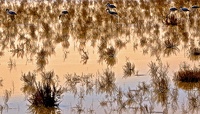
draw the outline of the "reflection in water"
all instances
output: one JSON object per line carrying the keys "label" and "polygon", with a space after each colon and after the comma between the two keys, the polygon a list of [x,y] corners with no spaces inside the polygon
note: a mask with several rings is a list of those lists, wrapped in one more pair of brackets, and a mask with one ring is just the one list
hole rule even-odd
{"label": "reflection in water", "polygon": [[135,67],[134,62],[132,65],[131,62],[127,61],[125,65],[123,67],[124,73],[124,77],[128,77],[135,73]]}
{"label": "reflection in water", "polygon": [[59,109],[55,108],[51,108],[41,107],[42,106],[38,107],[35,107],[31,105],[28,109],[29,111],[29,113],[36,114],[48,114],[46,113],[51,114],[61,114],[61,111]]}
{"label": "reflection in water", "polygon": [[62,87],[58,87],[57,82],[55,82],[55,75],[53,71],[49,71],[51,72],[42,72],[41,77],[42,75],[42,83],[38,82],[36,82],[36,74],[34,73],[22,74],[22,76],[21,80],[24,81],[24,87],[21,89],[25,92],[24,93],[28,94],[29,97],[28,100],[30,103],[29,110],[33,113],[42,113],[50,111],[52,113],[57,113],[58,109],[58,106],[61,100],[61,96],[63,92],[63,88]]}
{"label": "reflection in water", "polygon": [[33,93],[35,93],[36,89],[34,86],[34,84],[36,80],[36,74],[34,73],[29,72],[26,74],[22,74],[21,80],[25,83],[24,84],[22,88],[21,88],[23,93],[30,95]]}
{"label": "reflection in water", "polygon": [[[99,103],[105,113],[127,113],[131,112],[140,113],[168,113],[171,109],[175,114],[178,107],[178,92],[177,88],[170,89],[170,80],[168,76],[169,65],[162,65],[163,58],[169,58],[184,52],[184,56],[190,61],[194,63],[199,62],[199,38],[200,34],[199,30],[200,24],[199,17],[200,13],[198,9],[194,9],[190,12],[169,12],[169,8],[172,6],[176,7],[180,6],[189,7],[194,4],[197,4],[196,1],[183,2],[179,1],[170,2],[166,0],[158,1],[146,1],[142,0],[138,1],[128,1],[124,0],[112,1],[108,2],[114,4],[118,8],[105,10],[111,5],[106,5],[108,1],[80,1],[70,0],[65,2],[62,0],[53,1],[29,2],[24,0],[19,3],[19,1],[11,2],[1,2],[0,19],[0,57],[7,56],[7,51],[11,56],[8,63],[10,71],[16,67],[16,60],[18,64],[18,59],[27,59],[27,66],[29,62],[36,64],[36,71],[26,74],[22,74],[21,80],[25,83],[21,89],[22,92],[31,97],[29,98],[31,104],[41,104],[33,99],[43,99],[39,97],[48,97],[52,98],[51,94],[44,95],[40,92],[49,93],[54,92],[59,96],[65,91],[74,94],[74,96],[79,96],[78,104],[72,108],[75,113],[95,113],[92,107],[86,111],[83,98],[87,95],[105,95],[105,98]],[[140,82],[136,88],[131,87],[126,91],[124,87],[119,87],[116,78],[119,75],[112,70],[119,65],[121,59],[118,54],[123,51],[131,44],[134,52],[142,50],[144,55],[148,55],[160,62],[157,64],[153,62],[149,63],[151,81],[148,83],[144,82]],[[52,55],[62,53],[64,61],[68,60],[67,56],[78,50],[81,59],[79,62],[86,65],[91,58],[92,52],[97,53],[98,63],[105,63],[107,68],[102,73],[92,74],[81,74],[83,75],[65,73],[65,80],[64,89],[58,87],[58,79],[53,72],[46,72],[47,67],[50,63]],[[195,94],[188,95],[188,102],[190,103],[183,106],[183,112],[189,111],[196,112],[198,105],[197,99],[199,95]],[[122,69],[124,75],[128,80],[135,72],[135,65],[127,60]],[[47,111],[53,113],[60,113],[58,108],[49,109],[43,108],[39,108],[34,105],[29,106],[31,113],[39,113]],[[184,85],[176,81],[174,85],[187,91],[197,89],[197,85],[193,86],[189,84]],[[17,15],[7,15],[6,9],[11,9],[17,12]],[[41,73],[42,83],[36,83],[36,77],[37,73]],[[67,9],[68,15],[59,16],[62,9]],[[118,16],[109,15],[106,13],[115,14],[116,11]],[[163,107],[159,110],[156,109],[157,105]],[[60,47],[62,51],[55,52]],[[130,55],[135,57],[137,53]],[[169,101],[172,108],[169,109]],[[70,48],[74,46],[74,51]],[[160,5],[164,3],[165,7]],[[188,109],[184,107],[187,105]]]}
{"label": "reflection in water", "polygon": [[[157,101],[157,103],[161,103],[162,106],[167,106],[166,103],[167,105],[168,101],[169,88],[170,90],[169,85],[168,68],[169,68],[168,64],[166,65],[161,64],[163,63],[159,63],[157,66],[156,63],[151,62],[149,65],[150,69],[150,75],[152,79],[152,84],[154,91],[153,89],[155,101]],[[168,108],[166,107],[165,107],[166,109]]]}
{"label": "reflection in water", "polygon": [[10,57],[8,64],[8,69],[9,67],[10,71],[14,68],[16,67],[16,63],[14,59],[13,61]]}
{"label": "reflection in water", "polygon": [[105,93],[112,95],[113,91],[116,90],[115,79],[116,81],[115,74],[115,73],[111,71],[109,71],[111,70],[107,68],[103,73],[104,74],[100,75],[98,80],[97,81],[98,90],[97,91],[101,93],[107,92]]}

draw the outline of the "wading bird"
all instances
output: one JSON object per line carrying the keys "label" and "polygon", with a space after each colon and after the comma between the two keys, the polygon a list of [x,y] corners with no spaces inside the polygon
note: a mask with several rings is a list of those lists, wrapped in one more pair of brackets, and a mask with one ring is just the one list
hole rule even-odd
{"label": "wading bird", "polygon": [[63,10],[59,16],[59,20],[63,14],[64,15],[68,14],[68,11],[67,10]]}
{"label": "wading bird", "polygon": [[107,6],[106,4],[107,8],[112,8],[110,9],[115,8],[116,8],[116,6],[112,4],[108,3],[107,2]]}
{"label": "wading bird", "polygon": [[178,8],[173,7],[169,9],[172,13],[173,12],[179,9],[176,9]]}
{"label": "wading bird", "polygon": [[180,10],[186,12],[190,10],[187,8],[180,7]]}
{"label": "wading bird", "polygon": [[117,16],[117,12],[111,11],[109,11],[111,10],[107,8],[106,11],[110,14],[116,16]]}
{"label": "wading bird", "polygon": [[12,16],[17,15],[16,12],[12,11],[8,9],[6,9],[7,14]]}
{"label": "wading bird", "polygon": [[195,5],[190,8],[195,9],[200,8],[199,6]]}

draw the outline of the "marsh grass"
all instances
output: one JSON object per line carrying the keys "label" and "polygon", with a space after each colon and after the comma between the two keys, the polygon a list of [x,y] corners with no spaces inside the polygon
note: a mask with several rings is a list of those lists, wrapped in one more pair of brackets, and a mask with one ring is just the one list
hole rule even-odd
{"label": "marsh grass", "polygon": [[40,83],[36,84],[36,92],[33,94],[32,95],[29,100],[29,101],[31,104],[32,105],[36,106],[51,107],[58,107],[59,103],[60,103],[60,99],[62,91],[61,88],[56,88],[56,86],[55,85],[51,85],[48,81],[47,83],[43,83],[43,84]]}
{"label": "marsh grass", "polygon": [[89,58],[88,54],[89,53],[83,50],[81,50],[80,54],[81,52],[81,61],[80,62],[84,64],[86,64]]}
{"label": "marsh grass", "polygon": [[163,22],[167,25],[171,25],[174,26],[179,24],[179,22],[176,16],[174,15],[167,15],[165,21]]}
{"label": "marsh grass", "polygon": [[135,74],[135,64],[128,61],[127,61],[125,65],[123,66],[124,76],[122,77],[128,77]]}
{"label": "marsh grass", "polygon": [[[100,53],[100,62],[104,61],[111,66],[115,65],[117,61],[113,55],[117,54],[116,53],[116,49],[121,49],[126,46],[127,42],[127,37],[131,38],[133,32],[136,32],[137,36],[141,36],[140,42],[140,46],[146,48],[148,52],[154,47],[152,42],[155,42],[155,39],[147,39],[145,34],[151,34],[152,38],[154,37],[158,38],[161,31],[165,32],[174,30],[174,33],[178,33],[179,28],[184,30],[183,32],[188,32],[185,22],[184,21],[182,26],[178,26],[178,30],[172,29],[167,30],[160,25],[162,22],[162,16],[168,8],[157,5],[159,3],[165,4],[169,3],[165,1],[162,2],[158,1],[155,2],[156,4],[151,4],[156,7],[151,7],[147,6],[153,1],[135,1],[130,3],[123,0],[117,1],[79,1],[81,2],[70,1],[48,2],[44,1],[31,3],[27,1],[21,1],[20,5],[15,5],[11,2],[6,3],[2,2],[2,10],[0,10],[1,15],[2,19],[1,20],[2,24],[1,25],[3,29],[2,36],[4,36],[2,41],[3,43],[1,47],[3,50],[6,49],[12,44],[11,48],[14,49],[13,45],[17,45],[13,39],[18,38],[19,42],[28,41],[25,43],[23,43],[24,47],[23,53],[18,53],[18,57],[22,57],[27,52],[34,52],[28,56],[37,56],[39,51],[36,48],[40,49],[45,47],[50,52],[56,47],[55,45],[61,43],[63,47],[67,49],[70,45],[67,36],[79,42],[84,41],[86,46],[88,42],[92,41],[94,47],[97,41],[104,42],[104,40],[106,45],[99,44],[99,50],[104,50]],[[108,2],[115,4],[117,7],[116,11],[119,13],[119,18],[116,18],[107,14],[105,10],[106,6],[104,5]],[[175,14],[171,14],[166,17],[165,24],[170,25],[174,25],[179,24],[179,18]],[[14,10],[18,14],[13,21],[7,20],[6,17],[8,17],[3,9],[7,8]],[[44,70],[45,65],[49,63],[44,60],[37,58],[38,70]],[[59,21],[58,17],[60,13],[63,8],[68,10],[69,14],[62,17]],[[113,48],[108,47],[107,43],[114,39],[115,40],[115,44],[114,51],[108,51]],[[169,55],[177,51],[170,48],[165,49],[165,54]],[[21,34],[25,36],[25,38],[21,39],[18,34]],[[50,42],[55,42],[56,44],[49,44]],[[167,43],[167,47],[170,47],[171,45]],[[149,12],[151,8],[153,12]],[[83,61],[84,65],[87,61]],[[12,55],[17,57],[17,54]],[[180,2],[175,1],[176,4]],[[160,45],[159,41],[156,42]],[[191,27],[191,29],[195,28],[195,27]],[[12,39],[12,42],[8,41]],[[192,26],[195,24],[190,24]],[[49,54],[53,54],[55,53],[50,53]],[[193,21],[197,21],[196,19]],[[154,29],[150,28],[154,27]],[[48,43],[49,45],[46,47]]]}
{"label": "marsh grass", "polygon": [[188,93],[188,97],[187,95],[188,101],[188,106],[189,104],[188,109],[192,110],[190,111],[194,113],[196,112],[194,111],[198,111],[198,109],[200,106],[199,98],[199,94],[195,92],[191,91],[193,92]]}
{"label": "marsh grass", "polygon": [[176,49],[178,45],[176,43],[169,39],[168,39],[164,41],[165,47],[168,48],[175,48]]}
{"label": "marsh grass", "polygon": [[191,56],[197,56],[199,59],[200,53],[200,48],[194,48],[196,47],[192,48],[194,47],[190,48],[189,52]]}
{"label": "marsh grass", "polygon": [[26,74],[24,73],[23,75],[22,73],[21,80],[22,81],[24,82],[24,86],[21,88],[23,92],[29,95],[32,93],[33,93],[37,90],[36,89],[34,84],[36,80],[36,74],[34,73],[29,72]]}
{"label": "marsh grass", "polygon": [[[199,25],[198,17],[187,24],[186,17],[181,20],[175,15],[168,15],[163,21],[163,15],[170,5],[168,1],[164,0],[156,1],[132,1],[132,2],[124,0],[113,1],[105,1],[97,0],[92,3],[85,1],[76,2],[75,0],[69,0],[65,2],[61,0],[54,2],[40,1],[33,4],[24,0],[18,5],[16,5],[11,2],[4,3],[6,2],[1,1],[0,18],[1,37],[0,42],[2,44],[0,47],[2,53],[7,52],[7,49],[12,50],[13,57],[22,58],[25,56],[31,59],[36,58],[37,71],[45,71],[45,66],[49,63],[48,60],[51,55],[55,53],[55,49],[60,43],[64,49],[64,59],[66,59],[71,45],[74,40],[77,44],[81,44],[76,48],[86,50],[88,43],[92,42],[93,47],[95,51],[95,46],[98,45],[99,62],[104,61],[109,67],[113,67],[117,61],[116,59],[117,51],[120,50],[129,43],[127,39],[134,42],[133,46],[134,50],[142,48],[152,56],[156,56],[158,60],[163,52],[169,56],[173,53],[177,52],[177,47],[183,37],[183,42],[187,43],[199,38],[197,29]],[[121,88],[117,91],[115,83],[116,81],[115,74],[110,69],[106,69],[102,74],[98,75],[98,78],[95,83],[90,76],[81,75],[75,74],[66,74],[66,86],[67,90],[77,95],[79,86],[83,87],[85,91],[81,91],[82,94],[79,95],[78,99],[85,97],[85,93],[88,94],[92,93],[96,83],[96,91],[95,95],[101,93],[105,94],[111,98],[101,102],[100,105],[104,106],[111,107],[109,113],[117,113],[116,110],[120,113],[126,113],[127,109],[134,110],[135,113],[153,113],[155,105],[161,103],[164,108],[162,113],[167,111],[169,99],[168,100],[169,91],[168,65],[159,64],[153,63],[149,63],[151,80],[150,84],[146,84],[145,82],[139,83],[135,91],[129,90],[127,92],[123,92]],[[30,108],[36,110],[34,113],[38,113],[42,112],[47,113],[56,113],[55,108],[51,111],[45,110],[50,107],[58,107],[60,100],[60,96],[63,91],[55,84],[57,83],[53,72],[42,72],[42,82],[36,82],[36,74],[34,73],[23,74],[21,80],[25,82],[22,91],[30,96],[29,100],[31,104]],[[118,18],[108,15],[105,10],[107,2],[117,5]],[[134,74],[134,64],[127,61],[123,68],[125,74],[131,75]],[[6,15],[5,8],[11,8],[19,14],[13,19]],[[199,52],[198,48],[192,48],[190,52],[191,57],[196,57],[192,60],[198,60]],[[84,105],[80,103],[74,108],[78,111],[74,113],[87,113]],[[88,54],[86,51],[81,51],[81,59],[83,64],[87,64]],[[68,10],[69,15],[63,16],[59,21],[58,17],[62,9]],[[175,6],[183,6],[183,2],[173,0]],[[170,36],[171,40],[166,40],[163,44],[161,39],[166,39]],[[150,105],[144,104],[150,99],[154,99],[150,101]],[[190,4],[197,4],[193,2],[187,2]],[[164,3],[166,7],[159,5]],[[163,23],[168,26],[162,26]],[[162,33],[166,33],[163,37]],[[177,37],[181,34],[181,38]],[[115,103],[118,105],[115,107]],[[192,43],[188,45],[193,45]],[[149,95],[150,92],[152,96]]]}
{"label": "marsh grass", "polygon": [[3,85],[3,80],[0,76],[0,87],[4,86]]}
{"label": "marsh grass", "polygon": [[186,82],[199,82],[200,80],[200,69],[198,68],[194,68],[196,67],[192,68],[186,69],[181,69],[174,74],[174,79],[175,81]]}
{"label": "marsh grass", "polygon": [[101,92],[105,92],[109,94],[112,94],[116,89],[115,80],[116,82],[115,73],[113,72],[108,68],[107,68],[100,77],[101,78],[97,79],[97,83],[98,91]]}
{"label": "marsh grass", "polygon": [[55,108],[47,107],[49,108],[45,107],[41,107],[43,106],[37,107],[39,106],[30,106],[28,109],[29,112],[27,113],[40,114],[48,114],[46,113],[51,114],[60,114],[61,112],[59,108]]}
{"label": "marsh grass", "polygon": [[7,90],[5,90],[3,98],[4,103],[6,106],[11,96],[11,91]]}
{"label": "marsh grass", "polygon": [[157,64],[153,62],[149,63],[150,70],[150,74],[152,83],[151,84],[153,87],[153,91],[155,95],[155,97],[157,101],[157,102],[162,104],[162,106],[166,106],[165,105],[168,101],[168,96],[170,88],[169,82],[168,71],[169,65],[167,64],[165,65],[161,62],[160,62]]}
{"label": "marsh grass", "polygon": [[16,61],[10,58],[8,63],[8,67],[10,71],[14,68],[16,67]]}
{"label": "marsh grass", "polygon": [[48,51],[44,49],[42,49],[38,52],[37,53],[36,61],[38,62],[36,62],[38,69],[38,71],[43,71],[44,70],[46,65],[48,62]]}
{"label": "marsh grass", "polygon": [[178,47],[178,44],[169,39],[168,39],[164,41],[165,47],[164,51],[164,55],[169,56],[173,54],[176,55],[178,51],[179,52],[180,51]]}
{"label": "marsh grass", "polygon": [[28,101],[31,103],[30,107],[45,107],[47,108],[52,107],[50,108],[58,107],[58,106],[61,101],[61,96],[63,92],[63,88],[62,87],[58,87],[58,84],[57,86],[55,81],[54,83],[55,78],[54,80],[55,75],[53,71],[49,71],[51,72],[44,72],[40,75],[42,75],[42,83],[40,82],[36,82],[36,74],[34,73],[29,72],[28,74],[22,74],[22,76],[21,80],[25,82],[24,83],[23,91],[28,93],[29,97]]}

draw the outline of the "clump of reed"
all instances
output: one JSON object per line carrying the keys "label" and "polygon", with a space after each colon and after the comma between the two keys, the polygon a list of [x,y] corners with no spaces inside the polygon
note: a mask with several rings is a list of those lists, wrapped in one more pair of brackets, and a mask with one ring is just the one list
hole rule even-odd
{"label": "clump of reed", "polygon": [[168,39],[164,41],[165,47],[168,48],[177,48],[177,44],[172,41],[173,40]]}
{"label": "clump of reed", "polygon": [[82,54],[81,52],[81,63],[86,64],[89,58],[88,54],[89,53],[83,50],[81,50]]}
{"label": "clump of reed", "polygon": [[165,65],[161,62],[160,62],[157,64],[153,62],[152,61],[149,65],[150,69],[150,74],[152,83],[151,84],[153,87],[153,91],[155,95],[155,97],[157,101],[158,102],[162,104],[163,107],[168,101],[168,96],[170,88],[169,85],[169,81],[168,72],[169,64]]}
{"label": "clump of reed", "polygon": [[182,65],[180,65],[180,70],[174,74],[174,79],[175,81],[186,82],[199,82],[200,80],[200,69],[196,67],[192,68],[188,67],[189,66],[185,63]]}
{"label": "clump of reed", "polygon": [[124,42],[122,40],[118,39],[116,41],[115,39],[115,44],[118,49],[121,49],[126,46],[126,45],[128,41]]}
{"label": "clump of reed", "polygon": [[197,48],[193,47],[195,48],[190,48],[190,54],[195,56],[199,56],[200,54],[200,48]]}
{"label": "clump of reed", "polygon": [[63,92],[63,88],[56,85],[55,78],[54,80],[55,75],[53,71],[49,71],[51,72],[44,72],[40,75],[42,75],[42,83],[38,82],[36,82],[35,78],[36,74],[34,73],[23,74],[21,79],[25,82],[25,85],[28,84],[32,86],[32,89],[34,89],[34,91],[32,91],[29,93],[29,97],[30,96],[28,100],[31,104],[30,108],[31,107],[42,107],[51,108],[58,107],[58,106],[60,102],[61,96]]}
{"label": "clump of reed", "polygon": [[168,39],[164,41],[165,47],[164,51],[164,55],[169,56],[172,54],[175,54],[175,56],[177,52],[180,51],[178,47],[177,48],[178,44],[169,39]]}
{"label": "clump of reed", "polygon": [[100,58],[99,62],[102,62],[103,60],[110,66],[111,66],[115,65],[117,61],[116,60],[116,53],[117,53],[115,48],[113,46],[107,47],[107,41],[104,39],[102,39],[102,41],[100,45],[98,51],[99,49],[99,55],[100,53],[99,58]]}
{"label": "clump of reed", "polygon": [[36,90],[34,84],[36,80],[36,74],[34,73],[28,72],[27,74],[23,73],[25,74],[22,74],[21,79],[22,82],[23,80],[24,84],[22,90],[23,92],[29,95],[32,93],[34,93]]}
{"label": "clump of reed", "polygon": [[41,71],[45,69],[46,64],[48,64],[48,51],[44,50],[46,49],[42,49],[38,52],[37,53],[36,62],[38,69],[38,71]]}
{"label": "clump of reed", "polygon": [[191,91],[193,92],[189,92],[187,98],[188,96],[188,107],[191,111],[192,113],[197,112],[200,106],[199,98],[199,94],[195,94],[197,93],[195,92]]}
{"label": "clump of reed", "polygon": [[101,78],[97,80],[97,86],[100,92],[104,92],[112,94],[113,92],[116,88],[115,82],[116,78],[115,77],[115,73],[111,71],[109,71],[111,70],[107,68],[103,73],[104,74],[99,77]]}
{"label": "clump of reed", "polygon": [[164,24],[169,25],[174,25],[172,26],[178,25],[178,19],[174,16],[176,15],[167,15],[165,19]]}
{"label": "clump of reed", "polygon": [[122,77],[126,77],[130,76],[135,73],[135,64],[128,61],[127,61],[125,65],[123,66],[124,76]]}
{"label": "clump of reed", "polygon": [[5,90],[5,92],[3,98],[4,104],[7,105],[7,103],[9,100],[11,96],[11,91]]}
{"label": "clump of reed", "polygon": [[43,84],[40,83],[36,84],[36,92],[32,94],[31,98],[29,100],[30,103],[35,106],[53,107],[58,106],[60,102],[60,96],[62,92],[61,93],[61,88],[56,88],[56,86],[55,85],[51,85],[48,81],[47,83],[43,83]]}

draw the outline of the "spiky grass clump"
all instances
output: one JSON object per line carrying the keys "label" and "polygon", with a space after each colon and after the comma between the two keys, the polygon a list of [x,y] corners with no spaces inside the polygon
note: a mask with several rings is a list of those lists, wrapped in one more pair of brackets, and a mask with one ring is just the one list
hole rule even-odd
{"label": "spiky grass clump", "polygon": [[177,44],[172,41],[173,40],[168,39],[164,41],[166,49],[167,48],[177,48]]}
{"label": "spiky grass clump", "polygon": [[[25,87],[23,88],[24,92],[28,93],[28,95],[30,95],[29,99],[28,99],[31,104],[30,108],[31,107],[42,107],[51,108],[58,107],[58,106],[60,102],[61,96],[63,92],[63,91],[62,87],[57,87],[56,85],[58,84],[54,81],[55,79],[55,75],[53,71],[49,71],[51,72],[42,72],[42,83],[38,82],[36,82],[36,78],[35,80],[36,75],[35,73],[31,73],[25,74],[22,75],[22,82],[23,80],[25,84],[24,85]],[[30,91],[29,89],[33,90],[35,91]],[[31,88],[29,87],[26,86],[31,86]]]}
{"label": "spiky grass clump", "polygon": [[174,81],[185,82],[190,82],[194,83],[195,82],[199,82],[200,80],[200,69],[196,67],[192,68],[191,69],[190,65],[185,62],[182,63],[184,64],[180,64],[180,70],[174,74]]}
{"label": "spiky grass clump", "polygon": [[200,69],[198,69],[194,68],[194,69],[181,70],[176,73],[175,74],[175,78],[174,76],[175,81],[188,82],[199,82],[200,80]]}
{"label": "spiky grass clump", "polygon": [[169,15],[167,16],[166,17],[166,18],[164,22],[166,25],[172,25],[173,26],[178,25],[178,19],[174,16],[176,15]]}
{"label": "spiky grass clump", "polygon": [[190,54],[196,56],[194,55],[199,56],[200,54],[200,48],[191,48],[190,50]]}
{"label": "spiky grass clump", "polygon": [[107,68],[104,72],[103,75],[101,75],[100,79],[97,80],[98,84],[99,85],[97,85],[100,92],[105,92],[110,94],[114,93],[112,92],[116,89],[115,80],[116,82],[115,73],[111,71],[111,70]]}
{"label": "spiky grass clump", "polygon": [[190,60],[197,61],[200,59],[200,48],[196,47],[192,47],[189,49],[189,53],[188,57]]}
{"label": "spiky grass clump", "polygon": [[61,88],[56,88],[56,86],[54,85],[50,85],[49,81],[48,83],[46,83],[40,84],[39,82],[35,93],[34,92],[29,100],[30,103],[35,106],[51,107],[57,107],[59,105],[60,101],[60,97],[62,92],[61,93]]}
{"label": "spiky grass clump", "polygon": [[124,77],[128,77],[132,75],[133,74],[135,74],[135,64],[128,61],[127,61],[125,65],[123,67],[124,73]]}
{"label": "spiky grass clump", "polygon": [[169,82],[168,71],[169,65],[167,64],[168,65],[163,65],[163,63],[159,63],[158,66],[156,63],[152,62],[149,64],[150,69],[150,73],[152,81],[152,85],[153,85],[155,90],[161,92],[165,92],[169,90]]}

